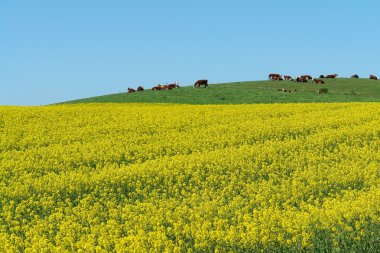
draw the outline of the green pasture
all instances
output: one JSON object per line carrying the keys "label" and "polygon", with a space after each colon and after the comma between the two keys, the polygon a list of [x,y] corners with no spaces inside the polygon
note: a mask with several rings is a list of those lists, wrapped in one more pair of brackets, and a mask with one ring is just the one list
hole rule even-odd
{"label": "green pasture", "polygon": [[[291,81],[250,81],[214,84],[210,83],[208,88],[194,88],[191,86],[183,86],[180,88],[169,90],[154,91],[147,89],[141,92],[130,93],[124,92],[63,102],[66,103],[101,103],[105,102],[126,103],[174,103],[197,104],[241,104],[264,103],[277,103],[332,102],[380,102],[380,81],[367,79],[336,78],[338,79],[324,79],[326,84],[313,84],[310,79],[308,83],[298,83]],[[319,94],[317,91],[322,88],[328,88],[328,94]],[[277,90],[284,89],[291,90],[291,92],[282,92]]]}

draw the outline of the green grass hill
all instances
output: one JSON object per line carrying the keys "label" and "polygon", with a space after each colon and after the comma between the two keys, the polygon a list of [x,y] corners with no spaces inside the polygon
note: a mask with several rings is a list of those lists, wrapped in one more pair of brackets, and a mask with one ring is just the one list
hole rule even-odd
{"label": "green grass hill", "polygon": [[[291,81],[252,81],[214,84],[210,84],[208,88],[194,88],[191,86],[185,86],[171,90],[154,91],[149,89],[140,92],[130,93],[125,92],[81,99],[64,102],[65,103],[102,103],[106,102],[123,103],[173,103],[196,104],[242,104],[265,103],[330,102],[380,102],[380,81],[367,79],[338,78],[336,79],[324,79],[325,84],[313,84],[310,79],[308,83],[298,83]],[[320,94],[316,91],[325,87],[329,91],[325,94]],[[278,90],[286,89],[292,92],[283,92]]]}

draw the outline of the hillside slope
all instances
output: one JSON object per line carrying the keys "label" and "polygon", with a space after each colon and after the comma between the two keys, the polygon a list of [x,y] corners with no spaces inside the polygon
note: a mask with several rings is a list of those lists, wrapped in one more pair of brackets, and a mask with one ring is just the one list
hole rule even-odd
{"label": "hillside slope", "polygon": [[[240,104],[263,103],[283,103],[306,102],[380,102],[380,81],[364,79],[338,78],[336,79],[325,79],[326,84],[303,83],[299,83],[287,81],[254,81],[214,84],[210,84],[208,88],[194,88],[191,86],[186,86],[176,89],[164,91],[159,91],[145,90],[141,92],[131,93],[119,93],[68,101],[63,103],[92,103],[105,102],[128,103],[134,103],[138,102],[145,103],[173,103],[196,104]],[[328,88],[328,94],[318,94],[317,90],[323,88]],[[283,88],[291,90],[291,92],[282,92],[278,90]]]}

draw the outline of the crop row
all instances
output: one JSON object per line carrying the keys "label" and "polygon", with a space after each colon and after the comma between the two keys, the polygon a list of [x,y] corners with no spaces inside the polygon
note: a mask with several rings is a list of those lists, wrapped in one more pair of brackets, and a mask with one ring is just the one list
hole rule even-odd
{"label": "crop row", "polygon": [[378,103],[333,103],[327,104],[216,105],[108,104],[65,105],[38,107],[0,107],[0,251],[27,252],[226,252],[311,252],[378,252],[380,248],[380,107]]}

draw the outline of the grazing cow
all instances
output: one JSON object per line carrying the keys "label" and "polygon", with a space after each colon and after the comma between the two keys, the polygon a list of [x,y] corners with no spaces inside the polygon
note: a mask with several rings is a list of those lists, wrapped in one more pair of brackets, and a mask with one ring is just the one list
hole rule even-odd
{"label": "grazing cow", "polygon": [[308,80],[314,79],[309,75],[301,75],[300,78],[303,79],[310,79]]}
{"label": "grazing cow", "polygon": [[298,77],[295,79],[295,82],[304,82],[304,83],[308,82],[306,78]]}
{"label": "grazing cow", "polygon": [[300,76],[302,77],[297,77],[294,81],[298,83],[307,83],[307,78]]}
{"label": "grazing cow", "polygon": [[374,80],[378,80],[377,76],[371,74],[369,78],[370,79]]}
{"label": "grazing cow", "polygon": [[159,84],[159,85],[153,87],[152,90],[162,90],[162,88],[163,90],[162,85]]}
{"label": "grazing cow", "polygon": [[330,78],[334,79],[339,75],[337,74],[330,74],[325,77],[326,78]]}
{"label": "grazing cow", "polygon": [[193,87],[195,88],[196,87],[201,87],[199,86],[204,85],[205,88],[208,87],[208,80],[198,80],[194,83]]}
{"label": "grazing cow", "polygon": [[284,79],[290,81],[294,80],[293,79],[292,77],[288,75],[284,75]]}
{"label": "grazing cow", "polygon": [[324,75],[320,75],[319,78],[325,78],[325,76]]}
{"label": "grazing cow", "polygon": [[132,88],[128,88],[128,93],[132,93],[136,91]]}
{"label": "grazing cow", "polygon": [[355,74],[350,77],[352,78],[358,78],[360,77],[356,74]]}
{"label": "grazing cow", "polygon": [[269,80],[276,81],[283,81],[284,79],[280,76],[274,76]]}
{"label": "grazing cow", "polygon": [[177,88],[179,88],[179,86],[177,82],[172,84],[167,85],[170,89]]}
{"label": "grazing cow", "polygon": [[314,78],[313,81],[313,83],[320,84],[325,84],[325,83],[322,79],[318,78]]}
{"label": "grazing cow", "polygon": [[137,91],[143,91],[144,90],[142,86],[138,86]]}
{"label": "grazing cow", "polygon": [[170,90],[173,88],[168,85],[163,85],[162,88],[162,90]]}
{"label": "grazing cow", "polygon": [[281,75],[279,74],[274,74],[272,73],[268,75],[268,79],[270,80],[277,79],[277,80],[281,78]]}

